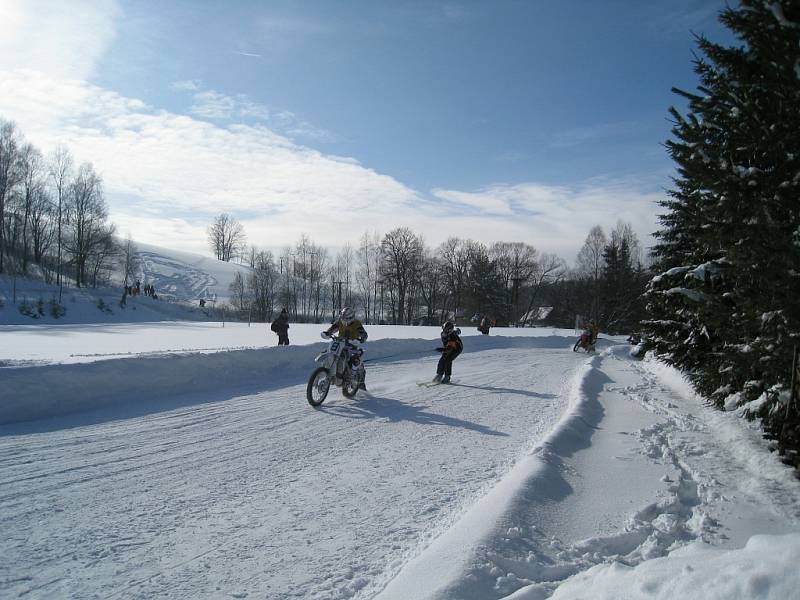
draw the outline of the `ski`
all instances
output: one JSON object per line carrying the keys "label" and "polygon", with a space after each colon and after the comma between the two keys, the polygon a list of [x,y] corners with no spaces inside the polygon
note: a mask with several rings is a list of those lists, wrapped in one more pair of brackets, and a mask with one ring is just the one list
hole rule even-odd
{"label": "ski", "polygon": [[432,381],[427,381],[417,382],[417,385],[421,387],[432,387],[440,385],[448,385],[456,382],[452,380],[448,382]]}

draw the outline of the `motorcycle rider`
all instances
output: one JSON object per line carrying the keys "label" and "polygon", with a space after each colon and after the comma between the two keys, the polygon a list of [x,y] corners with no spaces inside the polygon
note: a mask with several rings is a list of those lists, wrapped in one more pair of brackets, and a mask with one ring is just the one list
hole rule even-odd
{"label": "motorcycle rider", "polygon": [[[336,332],[337,336],[345,340],[348,349],[354,347],[347,342],[354,339],[363,344],[368,339],[368,335],[363,325],[359,320],[355,318],[355,313],[351,307],[345,307],[341,310],[339,319],[335,322],[326,330],[321,333],[324,338],[328,338]],[[358,366],[359,382],[359,389],[366,391],[365,380],[365,369],[362,360]],[[348,357],[348,365],[350,361]]]}
{"label": "motorcycle rider", "polygon": [[442,347],[435,349],[443,354],[442,355],[437,366],[437,373],[433,380],[435,382],[439,382],[446,384],[450,382],[452,371],[452,363],[463,350],[463,343],[460,337],[461,330],[455,327],[454,322],[448,320],[443,324],[441,335]]}

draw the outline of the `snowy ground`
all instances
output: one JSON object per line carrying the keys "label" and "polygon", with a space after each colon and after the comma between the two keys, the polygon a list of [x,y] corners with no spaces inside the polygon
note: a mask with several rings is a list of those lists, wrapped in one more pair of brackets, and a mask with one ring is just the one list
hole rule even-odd
{"label": "snowy ground", "polygon": [[[4,362],[36,361],[37,366],[0,368],[0,524],[0,597],[351,598],[409,599],[580,598],[790,598],[800,587],[800,484],[766,450],[761,437],[733,414],[706,410],[671,369],[629,358],[626,347],[603,342],[598,356],[572,353],[572,332],[511,330],[516,336],[469,337],[453,371],[456,385],[425,388],[415,385],[435,371],[433,328],[370,328],[368,392],[348,401],[335,392],[318,411],[305,404],[305,381],[319,345],[262,348],[267,331],[167,323],[159,326],[61,331],[2,328]],[[320,327],[292,327],[293,342],[312,342]]]}
{"label": "snowy ground", "polygon": [[[255,323],[189,322],[151,322],[141,323],[58,325],[0,325],[0,365],[10,366],[47,363],[75,363],[114,358],[195,352],[218,352],[228,350],[257,349],[277,346],[277,335],[269,329],[269,324]],[[387,339],[417,339],[436,340],[441,329],[437,327],[420,327],[367,325],[370,342]],[[327,328],[328,324],[290,324],[289,335],[292,345],[319,343],[321,331]],[[561,330],[546,328],[526,329],[496,328],[492,331],[494,336],[573,336],[572,330]],[[462,336],[481,336],[475,327],[463,327]]]}

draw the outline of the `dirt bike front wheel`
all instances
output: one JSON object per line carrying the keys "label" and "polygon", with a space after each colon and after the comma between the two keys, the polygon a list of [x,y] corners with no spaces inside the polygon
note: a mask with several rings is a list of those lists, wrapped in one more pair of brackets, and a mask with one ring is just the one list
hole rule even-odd
{"label": "dirt bike front wheel", "polygon": [[307,400],[310,405],[314,407],[320,406],[327,397],[331,383],[328,370],[324,367],[320,367],[312,372],[307,385]]}

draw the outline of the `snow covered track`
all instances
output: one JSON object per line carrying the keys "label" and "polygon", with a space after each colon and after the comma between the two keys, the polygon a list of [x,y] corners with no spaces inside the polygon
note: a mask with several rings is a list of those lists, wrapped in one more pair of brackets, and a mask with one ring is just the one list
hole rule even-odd
{"label": "snow covered track", "polygon": [[[754,530],[774,534],[800,530],[800,488],[764,449],[757,431],[749,432],[727,414],[706,410],[671,368],[630,360],[623,345],[596,357],[576,374],[567,413],[547,437],[449,530],[411,561],[377,598],[383,600],[407,598],[472,600],[497,598],[537,600],[553,595],[558,598],[720,598],[707,586],[698,584],[710,576],[694,577],[692,585],[703,592],[686,595],[693,587],[674,583],[674,567],[644,568],[647,562],[695,540],[723,547],[743,547]],[[752,580],[720,586],[729,592],[738,586],[745,597],[784,598],[800,578],[787,578],[786,566],[792,562],[782,559],[781,567],[762,560],[744,570]],[[711,556],[732,575],[740,563],[752,561],[752,551],[733,553],[727,558],[700,548],[685,553]],[[643,565],[643,587],[633,594],[631,586],[640,584],[637,573],[610,569],[605,564],[613,560],[626,566]],[[793,541],[754,541],[753,548],[775,543],[796,556]],[[580,574],[588,569],[608,586],[602,592],[595,579]],[[678,570],[689,562],[676,553]],[[667,589],[683,589],[683,594],[660,593]]]}
{"label": "snow covered track", "polygon": [[[587,362],[564,337],[503,339],[495,337],[470,339],[470,349],[455,364],[458,385],[422,389],[415,382],[434,373],[436,355],[418,353],[431,341],[371,343],[370,356],[378,359],[367,369],[370,393],[349,402],[336,393],[317,411],[304,402],[305,381],[314,347],[113,361],[2,370],[22,396],[34,399],[36,387],[77,395],[82,386],[52,386],[68,368],[69,379],[82,379],[85,395],[122,394],[123,403],[101,404],[106,408],[43,421],[5,425],[0,431],[0,550],[0,596],[129,598],[174,597],[345,598],[374,596],[404,564],[504,477],[515,461],[544,437],[561,417],[574,369]],[[135,385],[136,393],[156,390],[169,372],[177,381],[171,401],[159,404],[160,393],[133,412],[125,406],[135,398],[124,390],[141,376],[150,377]]]}
{"label": "snow covered track", "polygon": [[[489,600],[661,598],[787,599],[800,587],[795,561],[800,549],[800,486],[764,448],[758,429],[748,430],[735,415],[707,410],[670,368],[630,359],[624,346],[609,347],[597,357],[572,352],[573,337],[549,335],[537,337],[477,337],[466,340],[467,350],[454,365],[455,384],[422,389],[416,383],[433,375],[437,358],[430,340],[388,340],[369,343],[368,393],[346,401],[336,389],[316,411],[305,403],[305,384],[317,346],[156,356],[0,370],[5,423],[0,435],[0,597],[197,598]],[[61,410],[64,415],[24,422],[23,418]]]}
{"label": "snow covered track", "polygon": [[[0,425],[49,417],[66,415],[99,408],[113,408],[127,412],[161,410],[160,405],[171,406],[174,401],[193,403],[197,396],[216,391],[252,392],[304,382],[314,365],[313,358],[323,346],[319,343],[305,346],[278,347],[207,353],[164,353],[83,363],[9,367],[2,369],[4,385],[0,387]],[[385,339],[368,343],[367,362],[374,364],[432,355],[437,341],[419,339]],[[502,347],[564,348],[569,342],[560,336],[541,337],[471,337],[465,352],[470,352]]]}

